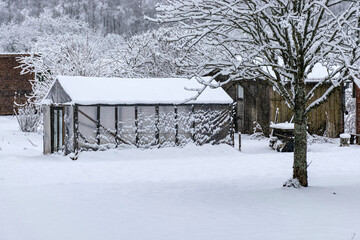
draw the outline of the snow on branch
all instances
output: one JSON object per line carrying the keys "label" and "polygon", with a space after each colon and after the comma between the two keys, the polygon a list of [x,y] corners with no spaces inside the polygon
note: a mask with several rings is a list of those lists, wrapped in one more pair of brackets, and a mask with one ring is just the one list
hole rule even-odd
{"label": "snow on branch", "polygon": [[[280,93],[293,110],[299,95],[299,89],[304,87],[309,80],[317,81],[313,89],[306,93],[305,100],[308,107],[306,113],[315,108],[325,101],[331,93],[345,81],[351,80],[360,85],[359,75],[360,43],[360,2],[353,0],[346,1],[334,0],[306,0],[302,1],[280,0],[169,0],[157,8],[158,13],[157,18],[152,20],[161,23],[179,24],[185,30],[178,39],[182,41],[184,50],[188,53],[197,52],[197,61],[187,54],[179,60],[184,66],[192,66],[191,70],[193,74],[200,76],[215,69],[220,69],[221,74],[230,76],[231,81],[256,80],[266,81],[273,85],[273,89]],[[318,99],[313,99],[314,93],[317,89],[324,86],[328,86],[328,90]],[[205,86],[211,87],[222,86],[207,83],[203,82]],[[327,70],[318,73],[319,66]],[[201,55],[203,61],[198,61]]]}

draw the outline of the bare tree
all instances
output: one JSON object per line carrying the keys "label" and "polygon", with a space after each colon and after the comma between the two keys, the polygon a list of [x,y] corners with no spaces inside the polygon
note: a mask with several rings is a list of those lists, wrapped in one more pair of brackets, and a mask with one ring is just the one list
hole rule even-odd
{"label": "bare tree", "polygon": [[32,82],[33,94],[29,97],[31,101],[38,105],[47,92],[54,81],[57,75],[90,76],[110,76],[109,70],[110,60],[107,56],[108,49],[103,36],[93,31],[89,30],[89,32],[80,34],[46,35],[39,39],[32,52],[27,56],[22,57],[19,61],[23,73],[34,73],[35,78]]}
{"label": "bare tree", "polygon": [[[199,62],[197,70],[201,72],[206,69],[221,68],[222,72],[231,76],[229,80],[250,79],[261,79],[272,84],[274,89],[285,99],[290,108],[294,111],[295,135],[295,145],[293,169],[293,179],[297,179],[302,186],[308,186],[307,167],[307,117],[310,111],[322,104],[335,89],[340,86],[343,82],[353,80],[360,86],[360,82],[355,76],[359,76],[358,62],[360,55],[359,39],[360,3],[356,0],[345,1],[341,0],[168,0],[165,4],[157,8],[158,14],[156,21],[163,23],[178,23],[184,28],[188,29],[189,33],[180,38],[188,40],[183,48],[188,52],[196,48],[200,42],[211,47],[216,47],[221,53],[221,57],[217,56],[207,61]],[[316,65],[326,66],[328,72],[327,76],[317,83],[308,93],[304,87],[308,77]],[[314,92],[325,84],[331,84],[321,98],[314,98]]]}

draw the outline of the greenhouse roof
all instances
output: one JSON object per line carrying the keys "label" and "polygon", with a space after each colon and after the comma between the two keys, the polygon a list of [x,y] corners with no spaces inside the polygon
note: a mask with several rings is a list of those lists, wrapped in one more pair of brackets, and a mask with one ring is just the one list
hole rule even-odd
{"label": "greenhouse roof", "polygon": [[[91,77],[69,76],[58,76],[56,80],[50,89],[43,101],[44,104],[51,103],[63,103],[88,105],[97,104],[194,104],[229,104],[233,102],[229,95],[220,87],[216,88],[206,87],[194,78],[190,79],[182,78],[111,78]],[[201,81],[210,82],[211,77],[201,78]],[[197,93],[203,89],[199,96]]]}

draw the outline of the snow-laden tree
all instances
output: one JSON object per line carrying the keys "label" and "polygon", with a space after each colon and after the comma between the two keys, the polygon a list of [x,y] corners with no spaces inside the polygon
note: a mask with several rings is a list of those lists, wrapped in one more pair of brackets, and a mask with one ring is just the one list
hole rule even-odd
{"label": "snow-laden tree", "polygon": [[37,103],[44,97],[57,75],[86,76],[109,76],[109,62],[110,60],[106,54],[108,53],[107,45],[103,36],[91,30],[87,32],[78,35],[72,34],[56,35],[44,36],[38,40],[30,55],[26,56],[19,60],[23,73],[35,73],[35,80],[32,82],[33,94],[30,98]]}
{"label": "snow-laden tree", "polygon": [[6,52],[30,52],[39,39],[47,36],[51,36],[69,34],[79,35],[80,34],[85,34],[89,31],[89,27],[85,22],[67,17],[67,16],[54,17],[49,9],[45,9],[38,17],[32,16],[26,16],[22,23],[12,22],[0,26],[0,50]]}
{"label": "snow-laden tree", "polygon": [[[157,8],[158,12],[157,21],[163,23],[179,23],[182,28],[188,29],[189,33],[179,38],[186,41],[184,51],[191,52],[193,48],[199,51],[197,47],[199,43],[219,49],[222,54],[211,59],[198,62],[198,72],[202,72],[206,69],[221,69],[222,73],[231,75],[229,80],[254,79],[260,79],[271,83],[276,91],[283,96],[290,108],[294,111],[295,135],[295,145],[293,169],[293,179],[298,180],[302,186],[308,186],[307,167],[307,117],[309,112],[324,102],[332,92],[344,82],[354,80],[360,85],[356,77],[359,76],[358,65],[360,55],[359,34],[360,2],[353,0],[346,1],[342,0],[167,0],[165,4]],[[318,82],[312,90],[305,92],[305,82],[316,65],[322,65],[328,68],[328,76]],[[315,99],[313,93],[324,84],[328,83],[329,87],[322,97]],[[215,83],[209,87],[215,87],[221,84]]]}
{"label": "snow-laden tree", "polygon": [[133,36],[127,39],[117,37],[118,42],[111,42],[114,47],[110,54],[112,59],[113,69],[113,75],[121,77],[161,77],[180,76],[184,74],[176,63],[175,60],[184,55],[179,42],[170,41],[167,39],[176,37],[180,30],[177,28],[162,28],[150,31],[145,33]]}

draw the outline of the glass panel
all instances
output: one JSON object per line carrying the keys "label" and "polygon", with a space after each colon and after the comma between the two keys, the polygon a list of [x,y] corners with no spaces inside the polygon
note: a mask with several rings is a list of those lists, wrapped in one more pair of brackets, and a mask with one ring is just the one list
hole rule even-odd
{"label": "glass panel", "polygon": [[135,131],[136,127],[135,126],[135,108],[132,106],[123,106],[118,108],[118,117],[119,139],[121,139],[118,144],[126,146],[128,144],[124,144],[124,142],[126,142],[134,145],[135,143],[136,136]]}
{"label": "glass panel", "polygon": [[100,106],[100,122],[101,126],[100,131],[100,143],[103,144],[116,144],[115,137],[116,130],[115,127],[115,107]]}
{"label": "glass panel", "polygon": [[159,126],[158,124],[159,130],[159,141],[161,146],[175,146],[175,116],[174,107],[172,106],[159,106]]}
{"label": "glass panel", "polygon": [[79,133],[79,147],[94,147],[97,142],[96,138],[97,126],[96,121],[97,123],[97,107],[95,106],[79,106],[78,109],[78,115],[79,127],[78,125]]}
{"label": "glass panel", "polygon": [[192,115],[191,106],[179,106],[178,109],[178,135],[179,145],[182,146],[186,144],[190,141],[191,141],[192,133]]}
{"label": "glass panel", "polygon": [[203,105],[201,106],[195,106],[195,139],[196,143],[201,145],[207,143],[230,143],[230,138],[229,129],[231,122],[231,117],[229,111],[229,106],[217,106],[215,105],[211,106],[207,106]]}
{"label": "glass panel", "polygon": [[156,130],[155,123],[156,119],[155,112],[155,106],[146,106],[142,107],[138,107],[138,134],[139,140],[138,145],[141,147],[148,147],[156,144],[155,134]]}

